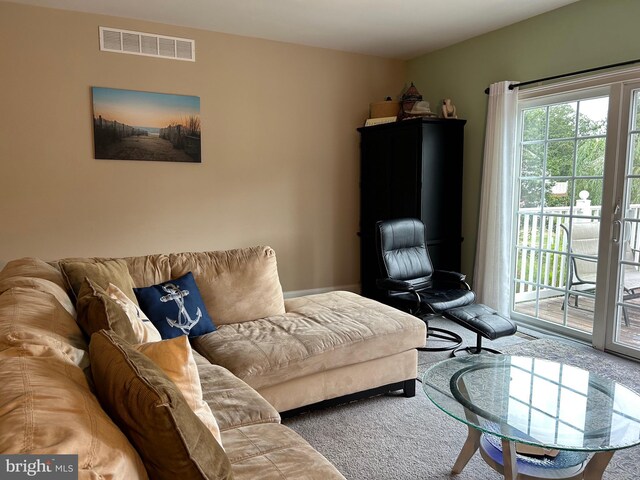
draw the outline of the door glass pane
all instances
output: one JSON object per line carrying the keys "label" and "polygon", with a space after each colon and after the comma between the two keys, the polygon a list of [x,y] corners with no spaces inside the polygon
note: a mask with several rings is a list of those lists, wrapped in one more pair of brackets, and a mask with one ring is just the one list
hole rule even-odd
{"label": "door glass pane", "polygon": [[627,195],[629,207],[627,208],[632,210],[636,208],[640,203],[640,178],[630,178],[627,182]]}
{"label": "door glass pane", "polygon": [[554,105],[549,107],[549,119],[548,130],[549,132],[548,139],[571,138],[575,137],[576,121],[576,102]]}
{"label": "door glass pane", "polygon": [[624,209],[621,221],[621,231],[619,235],[619,250],[617,284],[617,302],[615,325],[615,341],[626,346],[636,349],[640,349],[640,182],[640,149],[638,145],[639,128],[638,119],[640,108],[640,103],[637,90],[632,96],[630,127],[627,142],[628,147],[626,161],[627,165],[626,172]]}
{"label": "door glass pane", "polygon": [[606,135],[607,127],[608,97],[600,97],[580,102],[580,112],[578,126],[578,137],[589,136],[602,136]]}
{"label": "door glass pane", "polygon": [[575,188],[571,200],[573,206],[573,215],[582,216],[586,216],[596,218],[600,218],[604,179],[600,178],[591,178],[587,179],[579,178],[575,179]]}
{"label": "door glass pane", "polygon": [[640,147],[639,143],[640,139],[640,133],[632,133],[630,136],[630,143],[629,147],[630,149],[629,160],[630,174],[640,175]]}
{"label": "door glass pane", "polygon": [[[559,180],[551,179],[545,181],[545,207],[562,207],[568,214],[572,205],[571,200],[573,196],[573,180]],[[547,212],[549,213],[555,212],[552,210]]]}
{"label": "door glass pane", "polygon": [[604,138],[591,138],[578,140],[577,147],[576,176],[602,176],[604,171],[604,167],[605,149],[606,143]]}
{"label": "door glass pane", "polygon": [[525,110],[523,113],[523,141],[530,141],[543,140],[546,138],[547,118],[546,119],[547,107],[540,107]]}
{"label": "door glass pane", "polygon": [[549,323],[591,334],[593,326],[594,306],[603,183],[608,97],[595,97],[582,100],[523,109],[521,113],[521,136],[519,146],[520,161],[517,221],[518,231],[515,238],[514,297],[513,312],[526,316],[529,320]]}
{"label": "door glass pane", "polygon": [[521,159],[521,177],[542,177],[543,174],[545,143],[534,143],[532,144],[527,144],[523,145]]}
{"label": "door glass pane", "polygon": [[573,175],[574,155],[575,145],[573,141],[556,141],[552,142],[549,142],[547,149],[547,159],[546,167],[548,176],[557,177],[567,177]]}
{"label": "door glass pane", "polygon": [[538,207],[538,211],[542,203],[543,189],[541,180],[522,180],[520,187],[520,196],[519,205],[523,208],[533,208]]}

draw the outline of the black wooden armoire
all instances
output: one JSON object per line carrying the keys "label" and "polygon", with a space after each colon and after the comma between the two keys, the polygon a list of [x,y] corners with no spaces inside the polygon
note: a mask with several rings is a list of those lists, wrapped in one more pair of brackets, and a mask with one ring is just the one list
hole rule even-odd
{"label": "black wooden armoire", "polygon": [[375,281],[380,276],[375,243],[375,225],[378,220],[407,217],[419,218],[425,223],[429,252],[435,269],[460,271],[462,189],[464,120],[453,119],[419,118],[381,125],[358,128],[361,135],[361,174],[360,187],[361,199],[360,222],[361,258],[361,279],[362,295],[378,299],[379,293]]}

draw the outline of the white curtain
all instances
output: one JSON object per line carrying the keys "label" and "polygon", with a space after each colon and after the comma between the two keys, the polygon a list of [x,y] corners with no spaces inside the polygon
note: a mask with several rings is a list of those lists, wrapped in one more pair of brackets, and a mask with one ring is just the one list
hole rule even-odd
{"label": "white curtain", "polygon": [[479,303],[483,303],[495,309],[501,314],[508,316],[510,309],[510,278],[512,254],[510,250],[513,213],[513,190],[515,166],[515,141],[517,114],[517,88],[511,90],[507,87],[513,82],[505,81],[490,85],[486,127],[479,222],[473,284]]}

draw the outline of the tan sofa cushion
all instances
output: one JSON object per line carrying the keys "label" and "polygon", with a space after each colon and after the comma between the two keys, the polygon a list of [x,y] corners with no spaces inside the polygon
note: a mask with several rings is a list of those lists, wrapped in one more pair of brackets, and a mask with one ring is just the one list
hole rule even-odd
{"label": "tan sofa cushion", "polygon": [[135,345],[132,347],[149,357],[168,377],[179,389],[191,409],[211,432],[216,440],[221,444],[221,440],[219,427],[210,407],[203,399],[202,389],[197,367],[187,336],[181,336],[172,339]]}
{"label": "tan sofa cushion", "polygon": [[325,458],[315,450],[301,437],[286,426],[279,424],[260,424],[236,428],[223,432],[223,440],[226,446],[226,450],[232,465],[235,480],[281,480],[285,479],[324,480],[344,480],[344,476]]}
{"label": "tan sofa cushion", "polygon": [[126,262],[135,287],[144,287],[165,282],[174,278],[172,277],[170,260],[168,254],[154,254],[145,256],[129,257],[122,258]]}
{"label": "tan sofa cushion", "polygon": [[58,358],[30,356],[25,352],[17,356],[7,357],[0,352],[0,382],[2,393],[0,397],[0,453],[63,454],[78,454],[80,478],[146,479],[147,475],[140,458],[127,439],[106,414],[90,390],[82,370]]}
{"label": "tan sofa cushion", "polygon": [[139,337],[134,330],[127,314],[118,303],[108,295],[104,289],[88,278],[86,278],[82,284],[78,293],[78,299],[76,304],[77,312],[77,322],[88,337],[101,330],[104,329],[113,331],[130,344],[135,344],[140,343]]}
{"label": "tan sofa cushion", "polygon": [[127,435],[138,451],[151,478],[160,480],[177,478],[222,480],[233,478],[228,458],[211,433],[192,411],[176,386],[149,358],[134,349],[112,332],[102,330],[92,336],[90,344],[91,367],[98,394],[105,409]]}
{"label": "tan sofa cushion", "polygon": [[60,271],[56,268],[36,258],[23,258],[8,262],[0,273],[0,294],[9,289],[15,287],[23,287],[45,292],[53,295],[56,299],[71,315],[75,316],[75,308],[73,303],[67,293],[67,285]]}
{"label": "tan sofa cushion", "polygon": [[256,389],[280,383],[295,378],[322,371],[384,357],[423,346],[425,342],[425,323],[410,315],[388,306],[350,292],[331,292],[287,300],[287,314],[253,321],[220,326],[217,332],[192,339],[193,347],[211,362],[225,367]]}
{"label": "tan sofa cushion", "polygon": [[212,252],[171,254],[170,258],[172,278],[177,278],[191,271],[195,278],[207,310],[217,326],[253,320],[269,316],[283,314],[285,310],[282,290],[279,280],[275,252],[269,247],[253,247],[242,249]]}
{"label": "tan sofa cushion", "polygon": [[75,298],[79,298],[79,294],[84,282],[87,277],[100,287],[106,290],[109,283],[114,284],[137,305],[137,300],[133,291],[134,285],[133,280],[129,273],[127,262],[122,259],[92,259],[89,261],[80,261],[65,259],[59,261],[59,265],[64,276]]}
{"label": "tan sofa cushion", "polygon": [[194,350],[192,352],[198,368],[204,399],[209,405],[214,413],[221,431],[223,431],[242,426],[264,423],[280,423],[280,416],[273,406],[269,403],[251,387],[223,367],[212,364]]}
{"label": "tan sofa cushion", "polygon": [[[79,454],[79,478],[120,478],[143,479],[147,477],[142,461],[127,439],[106,414],[91,391],[82,368],[89,362],[83,335],[72,316],[45,287],[42,291],[35,288],[13,287],[0,295],[0,453]],[[43,278],[42,282],[51,282]]]}
{"label": "tan sofa cushion", "polygon": [[0,273],[0,281],[10,277],[17,276],[37,278],[41,278],[52,282],[64,289],[67,289],[67,284],[59,269],[39,259],[31,257],[27,257],[19,259],[13,260],[7,263]]}
{"label": "tan sofa cushion", "polygon": [[84,369],[88,364],[87,347],[83,336],[74,319],[59,303],[54,296],[45,291],[39,291],[31,288],[15,287],[0,294],[0,352],[7,356],[27,355],[61,359]]}

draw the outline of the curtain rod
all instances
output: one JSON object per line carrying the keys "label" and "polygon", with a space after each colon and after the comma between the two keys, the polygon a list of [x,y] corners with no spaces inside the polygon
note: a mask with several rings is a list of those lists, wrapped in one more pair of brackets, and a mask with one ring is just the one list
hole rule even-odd
{"label": "curtain rod", "polygon": [[[587,69],[573,72],[552,76],[509,85],[508,89],[512,90],[517,87],[521,87],[541,82],[577,75],[582,74],[589,73],[606,69],[631,65],[636,63],[640,63],[640,59],[635,59],[637,60],[633,60]],[[491,88],[487,87],[484,91],[485,94],[489,94]]]}

